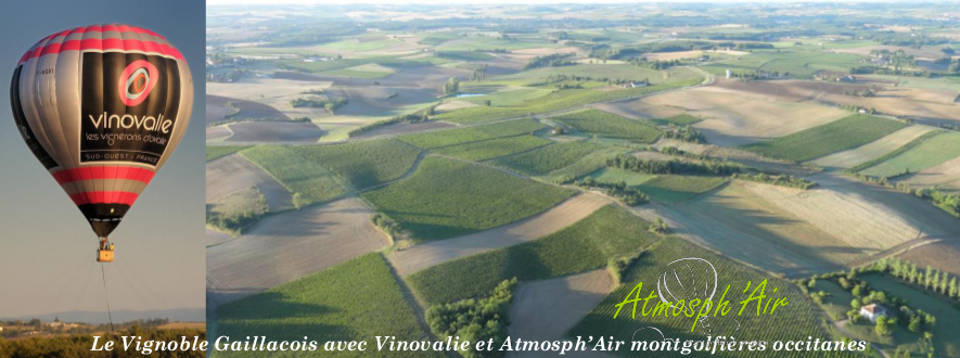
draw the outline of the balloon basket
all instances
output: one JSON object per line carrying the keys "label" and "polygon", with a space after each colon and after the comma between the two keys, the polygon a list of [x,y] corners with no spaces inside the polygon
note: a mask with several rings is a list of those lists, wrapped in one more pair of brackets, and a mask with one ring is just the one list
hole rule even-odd
{"label": "balloon basket", "polygon": [[114,252],[111,250],[98,250],[98,254],[97,261],[100,262],[113,262],[114,260]]}

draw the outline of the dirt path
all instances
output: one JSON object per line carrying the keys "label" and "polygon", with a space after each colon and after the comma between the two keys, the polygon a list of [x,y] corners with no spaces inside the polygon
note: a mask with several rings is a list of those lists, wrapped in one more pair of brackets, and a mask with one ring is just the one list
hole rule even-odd
{"label": "dirt path", "polygon": [[223,198],[232,193],[255,187],[263,194],[270,211],[276,212],[293,208],[290,193],[268,174],[239,154],[234,153],[212,161],[206,164],[206,202],[211,203]]}
{"label": "dirt path", "polygon": [[[609,294],[616,286],[608,271],[600,269],[576,275],[545,280],[521,283],[517,288],[509,314],[511,324],[507,333],[513,337],[519,337],[530,340],[552,340],[561,338]],[[523,352],[507,354],[507,357],[556,357],[554,353]],[[595,352],[584,352],[573,356],[596,356]]]}
{"label": "dirt path", "polygon": [[347,198],[329,203],[267,217],[243,237],[207,247],[208,305],[217,305],[274,287],[316,272],[372,251],[378,250],[388,245],[388,239],[371,224],[369,217],[373,212],[358,198]]}
{"label": "dirt path", "polygon": [[489,230],[452,239],[429,242],[391,253],[388,257],[400,276],[405,276],[436,265],[459,258],[534,240],[558,231],[588,216],[602,207],[613,202],[609,199],[593,193],[582,193],[563,202],[544,212],[518,222]]}

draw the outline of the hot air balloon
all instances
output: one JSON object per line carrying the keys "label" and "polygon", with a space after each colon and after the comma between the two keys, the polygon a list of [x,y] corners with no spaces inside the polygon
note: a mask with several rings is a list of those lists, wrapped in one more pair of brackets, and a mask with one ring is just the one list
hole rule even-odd
{"label": "hot air balloon", "polygon": [[146,29],[127,25],[114,24],[79,27],[52,34],[40,40],[21,57],[14,71],[10,91],[14,119],[27,146],[82,212],[98,238],[97,261],[113,262],[113,244],[106,238],[117,226],[141,193],[180,142],[189,123],[193,97],[193,84],[189,69],[182,54],[163,37]]}

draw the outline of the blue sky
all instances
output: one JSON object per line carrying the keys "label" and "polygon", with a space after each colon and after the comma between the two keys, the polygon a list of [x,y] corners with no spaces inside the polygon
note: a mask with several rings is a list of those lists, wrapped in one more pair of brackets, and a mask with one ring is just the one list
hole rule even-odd
{"label": "blue sky", "polygon": [[[117,244],[117,262],[106,266],[111,303],[115,311],[136,310],[203,309],[205,258],[203,242],[204,226],[204,114],[203,87],[204,2],[193,0],[178,1],[7,1],[0,5],[0,69],[7,69],[7,76],[12,74],[19,58],[32,44],[48,34],[83,25],[109,23],[124,23],[147,28],[164,36],[184,54],[193,74],[196,95],[190,127],[176,151],[135,204],[111,237]],[[98,264],[94,262],[96,239],[80,212],[29,151],[16,130],[9,104],[9,77],[5,77],[0,92],[3,103],[0,113],[0,224],[3,231],[0,243],[0,318],[25,316],[64,311],[102,311],[105,305]]]}

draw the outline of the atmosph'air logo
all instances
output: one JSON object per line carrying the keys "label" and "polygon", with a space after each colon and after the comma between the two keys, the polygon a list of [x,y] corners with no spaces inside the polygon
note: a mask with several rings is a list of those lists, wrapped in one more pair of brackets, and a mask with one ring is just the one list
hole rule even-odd
{"label": "atmosph'air logo", "polygon": [[159,77],[157,68],[152,64],[144,60],[137,60],[127,65],[118,80],[118,92],[123,103],[129,106],[136,106],[142,103],[148,96],[157,83]]}

